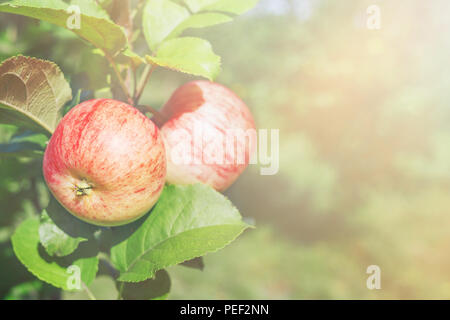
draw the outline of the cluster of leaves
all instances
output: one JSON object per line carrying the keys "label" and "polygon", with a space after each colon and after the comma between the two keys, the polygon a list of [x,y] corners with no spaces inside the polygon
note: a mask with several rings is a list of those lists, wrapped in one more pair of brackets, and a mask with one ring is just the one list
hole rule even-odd
{"label": "cluster of leaves", "polygon": [[[222,248],[232,241],[249,226],[242,221],[240,214],[225,197],[204,185],[192,186],[167,186],[159,201],[150,214],[136,222],[122,227],[106,228],[89,225],[72,216],[53,198],[38,220],[33,217],[26,220],[17,228],[12,238],[13,248],[20,261],[38,278],[64,290],[71,290],[71,266],[79,267],[82,283],[85,289],[90,285],[97,275],[100,259],[109,266],[110,274],[117,282],[120,297],[148,298],[144,295],[153,295],[165,288],[162,295],[154,298],[159,298],[168,294],[170,287],[170,280],[164,268],[181,263],[198,268],[202,266],[193,259]],[[136,287],[142,289],[143,296],[137,296]]]}
{"label": "cluster of leaves", "polygon": [[213,52],[211,44],[206,40],[198,38],[181,36],[184,31],[191,28],[202,28],[231,21],[233,16],[244,13],[253,7],[260,0],[185,0],[181,1],[173,0],[155,0],[139,1],[143,7],[142,24],[143,31],[152,55],[142,57],[130,50],[130,40],[127,36],[126,30],[112,21],[106,12],[107,4],[104,8],[95,1],[87,1],[73,0],[68,3],[61,0],[33,0],[29,1],[17,0],[0,2],[0,11],[22,15],[48,22],[67,28],[67,22],[71,14],[67,9],[74,4],[80,8],[80,16],[81,28],[71,30],[81,38],[89,42],[108,56],[121,58],[122,62],[137,65],[148,63],[179,71],[212,79],[220,72],[220,57]]}
{"label": "cluster of leaves", "polygon": [[[157,204],[147,216],[127,226],[110,228],[95,227],[78,220],[68,213],[53,197],[39,219],[31,217],[23,221],[12,236],[13,250],[20,261],[36,277],[60,289],[70,290],[74,266],[78,267],[81,272],[82,289],[87,289],[98,273],[100,263],[106,265],[110,275],[116,280],[120,298],[144,299],[165,298],[170,290],[170,280],[164,268],[181,263],[189,267],[203,268],[203,264],[199,257],[222,248],[232,241],[248,227],[237,210],[223,195],[204,185],[187,186],[167,186]],[[140,1],[138,8],[143,10],[142,19],[143,31],[151,52],[142,57],[131,50],[132,32],[112,20],[108,12],[114,1],[85,1],[73,0],[69,3],[61,0],[14,0],[0,2],[0,11],[34,18],[66,28],[70,13],[67,9],[72,5],[77,5],[81,10],[81,28],[70,30],[82,39],[95,47],[95,51],[109,63],[126,93],[127,89],[121,78],[123,70],[119,66],[134,70],[143,65],[147,68],[163,67],[212,79],[217,75],[220,69],[220,57],[214,54],[210,43],[203,39],[179,36],[188,28],[200,28],[230,21],[233,15],[244,13],[256,4],[257,0],[234,1],[226,0],[154,0]],[[24,130],[22,134],[15,136],[6,143],[0,145],[0,156],[6,156],[41,158],[48,140],[66,110],[80,101],[80,93],[73,99],[71,88],[58,66],[49,61],[21,56],[6,59],[0,66],[0,123],[13,124]]]}

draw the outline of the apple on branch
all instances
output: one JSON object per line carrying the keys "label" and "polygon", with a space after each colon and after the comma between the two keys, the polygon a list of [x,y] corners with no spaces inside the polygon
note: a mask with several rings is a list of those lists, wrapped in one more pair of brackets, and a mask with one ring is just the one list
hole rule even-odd
{"label": "apple on branch", "polygon": [[206,81],[193,81],[184,85],[177,90],[162,109],[160,117],[166,121],[160,124],[167,155],[167,182],[173,184],[187,184],[202,183],[207,184],[219,191],[225,190],[235,181],[248,165],[251,158],[256,149],[256,131],[253,117],[250,111],[243,101],[229,89],[219,84]]}
{"label": "apple on branch", "polygon": [[157,201],[164,187],[166,172],[166,161],[164,145],[158,128],[153,122],[133,107],[118,101],[105,99],[87,101],[73,108],[61,121],[52,136],[44,155],[43,169],[45,180],[55,198],[71,213],[84,221],[101,226],[116,226],[130,223],[147,213]]}

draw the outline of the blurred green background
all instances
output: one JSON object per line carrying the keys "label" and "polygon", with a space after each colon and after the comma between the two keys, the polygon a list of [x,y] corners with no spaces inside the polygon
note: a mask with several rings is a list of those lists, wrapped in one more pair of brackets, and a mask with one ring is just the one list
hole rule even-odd
{"label": "blurred green background", "polygon": [[[223,72],[217,80],[234,90],[251,108],[259,128],[280,130],[280,172],[273,176],[260,176],[258,166],[250,166],[243,176],[226,192],[244,216],[255,220],[258,229],[248,231],[230,246],[205,258],[206,267],[203,272],[178,266],[169,269],[172,279],[171,299],[383,299],[450,298],[450,63],[450,1],[390,0],[262,0],[256,8],[233,23],[189,33],[203,36],[211,41],[217,54],[223,56]],[[20,220],[44,207],[48,197],[39,169],[40,161],[0,157],[0,297],[9,298],[19,295],[23,289],[29,298],[59,298],[59,292],[33,279],[14,257],[8,237]],[[0,61],[18,53],[56,61],[75,90],[90,88],[98,91],[82,91],[82,99],[109,94],[103,90],[106,64],[91,55],[90,48],[68,32],[47,24],[16,16],[0,14]],[[161,107],[176,87],[193,78],[168,71],[159,70],[154,74],[143,101],[155,107]],[[378,265],[381,269],[381,290],[367,290],[368,265]],[[367,29],[367,8],[374,4],[381,8],[381,30]],[[114,296],[108,279],[100,278],[96,285],[100,297]],[[6,142],[12,135],[20,133],[20,128],[0,126],[0,143]],[[144,41],[138,41],[137,51],[146,49]],[[66,294],[64,298],[77,298]]]}

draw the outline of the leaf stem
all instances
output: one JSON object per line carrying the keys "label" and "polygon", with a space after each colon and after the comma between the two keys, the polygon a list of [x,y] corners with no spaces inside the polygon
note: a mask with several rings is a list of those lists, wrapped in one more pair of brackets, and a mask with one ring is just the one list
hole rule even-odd
{"label": "leaf stem", "polygon": [[124,287],[124,283],[122,281],[119,287],[119,290],[117,300],[122,300],[122,295]]}
{"label": "leaf stem", "polygon": [[133,102],[136,103],[135,100],[135,98],[137,94],[137,71],[135,67],[132,68],[133,82]]}

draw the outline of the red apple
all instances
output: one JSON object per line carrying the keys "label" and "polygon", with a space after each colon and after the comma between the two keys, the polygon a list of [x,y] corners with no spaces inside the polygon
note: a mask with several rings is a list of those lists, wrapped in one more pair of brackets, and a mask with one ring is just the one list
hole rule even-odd
{"label": "red apple", "polygon": [[133,107],[115,100],[101,99],[87,101],[75,107],[61,120],[52,137],[45,152],[43,166],[44,176],[48,186],[55,197],[67,210],[77,217],[89,223],[104,226],[118,226],[134,221],[149,211],[159,198],[165,182],[166,170],[166,162],[164,146],[159,130],[153,122]]}
{"label": "red apple", "polygon": [[202,183],[207,184],[220,191],[227,189],[238,177],[245,170],[256,147],[256,133],[254,121],[250,111],[243,101],[230,90],[219,84],[206,81],[194,81],[184,85],[177,90],[161,111],[162,118],[168,120],[161,126],[161,132],[165,143],[167,158],[167,182],[174,184],[187,184]]}

